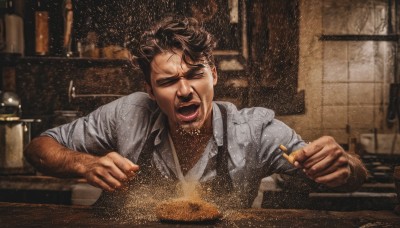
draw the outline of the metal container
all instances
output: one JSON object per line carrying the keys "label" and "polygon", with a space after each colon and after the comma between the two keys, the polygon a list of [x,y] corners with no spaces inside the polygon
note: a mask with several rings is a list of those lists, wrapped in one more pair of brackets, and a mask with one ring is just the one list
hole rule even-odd
{"label": "metal container", "polygon": [[4,92],[0,91],[0,118],[11,117],[19,117],[21,114],[21,103],[20,99],[16,93],[12,92]]}
{"label": "metal container", "polygon": [[40,122],[40,120],[32,119],[19,119],[19,117],[8,117],[6,118],[1,118],[0,121],[0,174],[18,174],[29,173],[34,172],[32,168],[25,160],[23,154],[23,150],[25,146],[29,143],[30,139],[30,131],[32,122]]}

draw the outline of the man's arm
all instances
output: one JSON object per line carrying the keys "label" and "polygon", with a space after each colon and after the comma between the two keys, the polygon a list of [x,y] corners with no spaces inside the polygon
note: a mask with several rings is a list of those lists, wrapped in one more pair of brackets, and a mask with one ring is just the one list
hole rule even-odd
{"label": "man's arm", "polygon": [[316,182],[341,191],[353,191],[358,189],[364,182],[368,173],[365,167],[356,154],[351,154],[344,151],[343,149],[332,137],[324,136],[314,141],[303,148],[296,153],[294,163],[296,167],[303,169],[303,170],[307,176]]}
{"label": "man's arm", "polygon": [[41,172],[45,174],[60,177],[82,177],[86,179],[88,183],[108,191],[113,191],[122,187],[124,182],[133,177],[139,167],[127,159],[115,152],[111,152],[101,157],[96,156],[68,149],[60,144],[52,138],[47,136],[41,136],[32,140],[25,150],[24,154],[28,161],[33,165]]}

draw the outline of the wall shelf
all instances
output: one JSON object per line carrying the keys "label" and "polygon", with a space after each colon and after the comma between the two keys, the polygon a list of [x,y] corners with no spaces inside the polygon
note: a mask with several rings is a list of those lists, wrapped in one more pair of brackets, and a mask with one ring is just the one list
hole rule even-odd
{"label": "wall shelf", "polygon": [[319,40],[324,41],[393,41],[395,42],[399,40],[399,35],[398,35],[392,34],[394,35],[321,35],[319,39]]}
{"label": "wall shelf", "polygon": [[26,56],[22,57],[18,54],[6,54],[2,53],[0,56],[1,63],[0,66],[14,66],[19,63],[22,64],[38,64],[43,65],[64,64],[82,66],[88,67],[89,66],[103,67],[116,66],[132,66],[130,61],[127,59],[119,59],[99,58],[77,57],[63,57],[41,56]]}

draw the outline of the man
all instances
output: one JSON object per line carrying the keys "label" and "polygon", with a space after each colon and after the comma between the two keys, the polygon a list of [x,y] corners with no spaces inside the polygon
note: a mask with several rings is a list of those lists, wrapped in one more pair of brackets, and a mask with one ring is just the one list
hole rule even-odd
{"label": "man", "polygon": [[[365,168],[356,156],[345,152],[332,137],[322,137],[307,145],[290,127],[275,119],[273,111],[260,107],[238,110],[233,104],[226,102],[213,102],[214,90],[218,77],[212,54],[215,43],[212,36],[207,32],[193,18],[167,18],[142,35],[138,63],[144,74],[147,93],[134,93],[103,106],[88,115],[73,122],[47,131],[32,141],[25,151],[26,158],[41,172],[56,176],[83,177],[91,184],[109,192],[123,188],[129,180],[134,179],[140,184],[140,180],[149,177],[149,182],[156,182],[156,177],[185,181],[197,181],[201,183],[214,182],[213,187],[242,193],[249,205],[256,193],[261,179],[273,173],[294,174],[304,174],[315,182],[326,186],[343,190],[353,190],[360,186],[366,177]],[[278,149],[281,144],[285,146],[291,151],[301,149],[296,158],[295,167],[282,157],[282,152]]]}

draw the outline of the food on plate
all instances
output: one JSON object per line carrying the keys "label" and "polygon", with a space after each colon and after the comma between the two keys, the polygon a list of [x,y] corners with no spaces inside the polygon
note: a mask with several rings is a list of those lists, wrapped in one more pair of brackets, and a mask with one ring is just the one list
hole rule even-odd
{"label": "food on plate", "polygon": [[164,221],[187,222],[197,222],[217,220],[223,216],[216,205],[205,201],[200,199],[179,198],[167,200],[162,202],[156,206],[156,215],[159,220]]}

